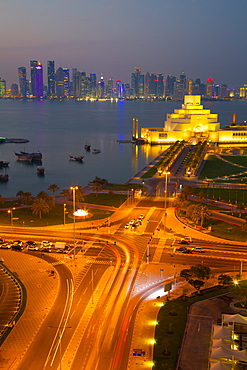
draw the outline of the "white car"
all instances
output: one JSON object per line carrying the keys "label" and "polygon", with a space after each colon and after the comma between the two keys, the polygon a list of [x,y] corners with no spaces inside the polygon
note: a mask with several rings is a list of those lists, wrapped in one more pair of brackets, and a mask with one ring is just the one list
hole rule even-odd
{"label": "white car", "polygon": [[42,241],[41,244],[41,248],[48,248],[52,246],[54,244],[52,242],[46,241]]}
{"label": "white car", "polygon": [[194,252],[198,252],[203,253],[206,252],[202,249],[204,248],[196,247],[191,250]]}
{"label": "white car", "polygon": [[0,248],[3,249],[10,249],[11,248],[10,244],[5,243],[1,243],[3,244],[0,244]]}

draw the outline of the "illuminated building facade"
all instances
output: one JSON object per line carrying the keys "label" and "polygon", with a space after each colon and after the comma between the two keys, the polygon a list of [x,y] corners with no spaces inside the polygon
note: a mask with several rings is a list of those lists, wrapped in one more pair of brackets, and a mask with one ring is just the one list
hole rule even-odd
{"label": "illuminated building facade", "polygon": [[32,96],[36,98],[40,98],[43,97],[43,68],[41,62],[33,60],[34,61],[30,61],[31,75],[31,92]]}
{"label": "illuminated building facade", "polygon": [[1,78],[1,75],[0,77],[0,98],[2,98],[6,96],[6,82],[5,80]]}
{"label": "illuminated building facade", "polygon": [[181,109],[175,109],[173,113],[167,115],[163,128],[141,128],[141,140],[147,143],[154,144],[166,144],[175,142],[178,140],[183,140],[194,143],[199,140],[206,140],[217,143],[243,143],[247,144],[247,124],[236,125],[238,124],[231,125],[223,129],[220,128],[220,124],[218,121],[218,114],[212,114],[209,109],[205,109],[201,104],[201,95],[184,95],[184,102]]}
{"label": "illuminated building facade", "polygon": [[47,93],[48,97],[55,97],[55,84],[56,80],[55,69],[55,62],[53,61],[47,61],[47,72],[48,88]]}
{"label": "illuminated building facade", "polygon": [[27,94],[27,85],[26,72],[26,68],[24,67],[19,67],[18,70],[19,83],[20,89],[20,97],[26,98]]}

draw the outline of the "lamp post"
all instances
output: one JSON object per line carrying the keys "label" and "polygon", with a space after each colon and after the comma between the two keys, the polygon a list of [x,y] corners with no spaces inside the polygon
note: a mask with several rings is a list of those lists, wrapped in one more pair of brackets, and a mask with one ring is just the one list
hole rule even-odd
{"label": "lamp post", "polygon": [[75,214],[75,201],[76,191],[78,188],[78,186],[73,186],[69,188],[71,189],[69,190],[72,190],[73,204],[73,214],[74,230],[74,259],[75,261],[75,257],[76,241],[76,231]]}
{"label": "lamp post", "polygon": [[164,232],[165,234],[166,222],[166,216],[167,200],[167,189],[168,175],[170,175],[170,172],[166,172],[164,173],[165,175],[165,189],[164,194],[165,192],[164,196],[165,194],[165,202],[164,206],[165,210],[164,221]]}
{"label": "lamp post", "polygon": [[64,209],[63,207],[64,213],[64,226],[66,222],[66,216],[65,218],[66,212],[66,204],[63,205]]}
{"label": "lamp post", "polygon": [[12,234],[12,240],[13,238],[13,210],[15,210],[15,207],[12,208],[7,211],[10,215],[11,226]]}

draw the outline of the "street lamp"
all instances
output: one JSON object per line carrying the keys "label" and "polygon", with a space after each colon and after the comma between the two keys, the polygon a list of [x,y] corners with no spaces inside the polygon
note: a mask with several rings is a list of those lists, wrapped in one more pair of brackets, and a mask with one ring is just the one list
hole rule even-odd
{"label": "street lamp", "polygon": [[165,197],[165,202],[164,206],[165,210],[164,221],[164,231],[165,233],[166,223],[166,216],[167,200],[167,189],[168,175],[170,175],[170,172],[168,171],[163,173],[165,174],[165,193],[165,195],[164,193]]}
{"label": "street lamp", "polygon": [[78,186],[73,186],[69,188],[71,189],[69,190],[72,190],[73,204],[73,213],[74,229],[74,259],[75,261],[75,257],[76,241],[76,230],[75,215],[76,217],[75,212],[75,199],[76,191],[78,188]]}
{"label": "street lamp", "polygon": [[66,212],[66,204],[63,205],[64,209],[63,207],[64,213],[64,226],[66,222],[66,216],[65,218]]}
{"label": "street lamp", "polygon": [[11,226],[12,232],[12,239],[13,237],[13,210],[15,210],[15,207],[12,208],[7,211],[10,215]]}

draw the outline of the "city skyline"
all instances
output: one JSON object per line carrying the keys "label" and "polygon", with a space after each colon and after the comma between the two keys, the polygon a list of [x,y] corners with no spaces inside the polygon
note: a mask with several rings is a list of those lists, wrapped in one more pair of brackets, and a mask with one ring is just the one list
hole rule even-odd
{"label": "city skyline", "polygon": [[92,3],[86,0],[83,4],[77,1],[73,4],[61,1],[49,3],[44,0],[41,6],[29,0],[20,3],[14,0],[2,3],[2,20],[0,28],[4,37],[1,42],[0,74],[7,82],[8,86],[18,82],[17,67],[28,66],[30,60],[40,60],[44,66],[46,60],[55,60],[58,66],[71,69],[75,67],[88,73],[103,74],[106,79],[111,78],[127,82],[134,67],[141,67],[143,71],[178,76],[183,70],[189,78],[200,78],[204,81],[211,77],[220,84],[226,84],[232,88],[242,86],[247,80],[245,62],[246,53],[245,40],[246,27],[244,18],[247,6],[243,0],[233,2],[227,1],[179,0],[175,2],[157,0],[153,3],[137,1],[121,3],[117,1],[107,0],[103,3],[97,0]]}

